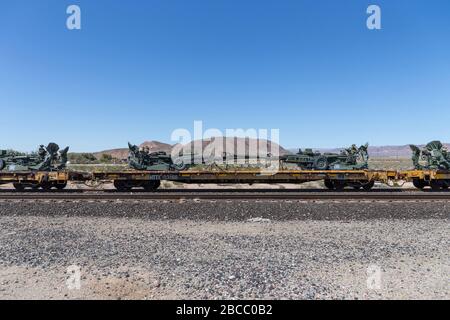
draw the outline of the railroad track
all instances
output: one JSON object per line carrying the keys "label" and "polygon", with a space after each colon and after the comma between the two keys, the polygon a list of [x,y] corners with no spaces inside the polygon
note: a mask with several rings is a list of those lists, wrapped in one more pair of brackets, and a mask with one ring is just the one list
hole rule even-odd
{"label": "railroad track", "polygon": [[[153,194],[162,193],[216,193],[220,194],[225,193],[280,193],[284,194],[293,193],[330,193],[334,192],[327,189],[226,189],[228,188],[220,189],[212,189],[208,188],[196,189],[183,189],[159,189],[152,192]],[[44,194],[53,193],[61,194],[78,193],[107,193],[111,194],[124,193],[115,189],[97,189],[93,188],[79,189],[69,189],[67,188],[62,190],[53,189],[50,191],[39,189],[35,190],[27,189],[23,191],[19,191],[12,189],[0,189],[0,194],[37,194],[46,193]],[[431,189],[420,190],[415,188],[381,188],[373,189],[368,192],[372,193],[432,193]],[[338,193],[367,193],[367,191],[350,189],[344,189]],[[149,193],[142,189],[135,189],[129,193]],[[441,191],[443,193],[450,191]]]}
{"label": "railroad track", "polygon": [[0,194],[0,200],[59,200],[63,201],[82,200],[110,200],[192,200],[375,200],[399,201],[406,200],[411,201],[426,200],[430,201],[433,200],[450,201],[450,192],[396,193],[364,193],[360,192],[326,193],[317,192],[313,193],[245,193],[229,193],[221,192],[209,193],[179,192],[175,193],[171,192],[167,193],[162,192],[150,193],[85,193],[49,193],[18,193]]}

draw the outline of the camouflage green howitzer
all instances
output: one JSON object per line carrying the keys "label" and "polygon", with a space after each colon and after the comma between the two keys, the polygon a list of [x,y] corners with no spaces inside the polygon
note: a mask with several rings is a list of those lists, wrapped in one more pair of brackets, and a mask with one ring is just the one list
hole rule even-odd
{"label": "camouflage green howitzer", "polygon": [[165,152],[154,152],[150,153],[148,147],[143,147],[141,151],[138,146],[128,143],[129,149],[128,159],[128,163],[129,167],[138,170],[161,171],[167,171],[176,170],[180,171],[186,169],[187,165],[180,159],[178,159],[174,162],[171,157]]}
{"label": "camouflage green howitzer", "polygon": [[6,167],[8,159],[9,159],[14,156],[18,156],[19,154],[13,151],[7,150],[0,150],[0,171],[4,169]]}
{"label": "camouflage green howitzer", "polygon": [[422,149],[414,145],[410,145],[410,147],[413,152],[412,159],[415,169],[420,170],[450,170],[450,154],[440,141],[433,141],[429,143]]}
{"label": "camouflage green howitzer", "polygon": [[369,157],[368,152],[368,144],[358,147],[354,144],[349,148],[343,150],[339,153],[323,153],[315,152],[311,149],[305,149],[305,151],[300,150],[296,155],[288,155],[280,157],[280,161],[283,163],[291,163],[295,164],[303,170],[360,170],[368,168],[368,161]]}
{"label": "camouflage green howitzer", "polygon": [[0,151],[0,170],[15,171],[57,171],[65,168],[67,161],[67,155],[69,147],[59,151],[59,146],[54,143],[49,143],[47,147],[41,145],[38,151],[30,154],[21,154],[16,152],[6,151],[4,150]]}

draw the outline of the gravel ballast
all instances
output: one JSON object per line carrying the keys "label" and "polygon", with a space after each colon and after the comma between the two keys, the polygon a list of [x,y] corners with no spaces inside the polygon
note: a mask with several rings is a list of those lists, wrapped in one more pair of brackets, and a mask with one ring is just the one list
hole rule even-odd
{"label": "gravel ballast", "polygon": [[[186,201],[132,201],[78,202],[8,201],[0,202],[0,298],[91,299],[179,299],[183,298],[202,299],[242,298],[257,299],[271,298],[278,299],[391,299],[395,298],[422,299],[449,299],[449,224],[450,202],[326,201]],[[81,269],[80,289],[67,287],[68,270],[71,266]]]}

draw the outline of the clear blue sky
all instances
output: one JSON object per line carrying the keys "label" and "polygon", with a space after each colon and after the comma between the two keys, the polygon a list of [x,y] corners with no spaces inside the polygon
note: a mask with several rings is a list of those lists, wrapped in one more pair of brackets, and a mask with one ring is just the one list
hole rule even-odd
{"label": "clear blue sky", "polygon": [[[286,147],[334,147],[369,141],[372,145],[424,143],[435,138],[450,141],[450,0],[345,1],[281,0],[151,0],[147,1],[77,0],[1,0],[0,10],[0,148],[31,150],[51,140],[63,145],[70,145],[73,151],[91,151],[126,146],[127,141],[138,143],[148,139],[169,142],[172,131],[177,128],[192,129],[194,120],[203,120],[206,128],[279,128],[281,144]],[[69,31],[66,27],[66,7],[71,4],[80,5],[82,12],[82,31]],[[366,26],[368,4],[378,4],[382,10],[382,31],[369,31]]]}

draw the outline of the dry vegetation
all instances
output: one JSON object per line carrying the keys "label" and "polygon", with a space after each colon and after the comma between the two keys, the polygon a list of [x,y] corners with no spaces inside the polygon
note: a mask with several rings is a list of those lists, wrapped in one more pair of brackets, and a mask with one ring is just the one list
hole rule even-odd
{"label": "dry vegetation", "polygon": [[406,170],[411,169],[413,168],[413,164],[411,159],[407,158],[375,158],[369,160],[369,168],[375,170]]}

